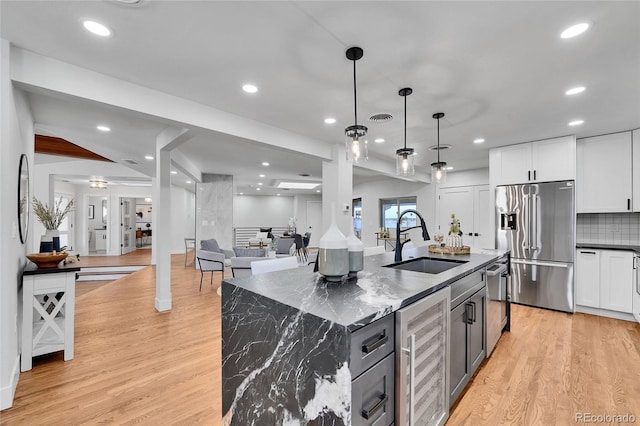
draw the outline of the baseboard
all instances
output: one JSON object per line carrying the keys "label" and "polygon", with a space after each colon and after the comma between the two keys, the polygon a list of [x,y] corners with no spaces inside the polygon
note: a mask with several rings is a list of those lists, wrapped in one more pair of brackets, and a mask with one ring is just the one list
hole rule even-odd
{"label": "baseboard", "polygon": [[13,406],[13,401],[19,378],[20,370],[20,356],[17,356],[14,362],[11,377],[11,383],[7,386],[0,389],[0,410],[8,409]]}
{"label": "baseboard", "polygon": [[633,314],[621,312],[613,311],[605,309],[576,305],[575,312],[583,313],[600,316],[627,321],[636,322]]}
{"label": "baseboard", "polygon": [[166,299],[162,300],[157,298],[155,300],[155,307],[157,311],[162,312],[168,311],[172,309],[172,300],[170,299]]}

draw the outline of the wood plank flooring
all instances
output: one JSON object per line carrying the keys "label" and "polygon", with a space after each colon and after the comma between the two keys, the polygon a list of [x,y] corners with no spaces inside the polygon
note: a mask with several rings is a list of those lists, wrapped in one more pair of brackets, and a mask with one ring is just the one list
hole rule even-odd
{"label": "wood plank flooring", "polygon": [[[220,298],[215,291],[220,283],[220,274],[215,274],[213,287],[205,283],[202,292],[198,292],[200,273],[191,267],[184,268],[184,255],[172,255],[173,311],[161,314],[154,310],[155,274],[152,266],[78,296],[76,303],[75,360],[63,362],[61,353],[34,359],[34,369],[21,375],[13,408],[0,412],[0,425],[10,425],[181,424],[221,425],[221,353]],[[572,315],[513,305],[513,332],[503,335],[492,357],[485,362],[450,416],[448,425],[565,425],[575,423],[575,413],[610,414],[632,413],[640,423],[640,324],[580,314]]]}

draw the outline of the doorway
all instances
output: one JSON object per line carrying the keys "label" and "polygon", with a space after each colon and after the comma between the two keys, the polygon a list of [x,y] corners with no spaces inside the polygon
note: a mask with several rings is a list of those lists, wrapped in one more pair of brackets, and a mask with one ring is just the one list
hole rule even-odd
{"label": "doorway", "polygon": [[[70,251],[74,250],[75,243],[74,239],[75,213],[75,209],[72,209],[62,222],[58,228],[59,234],[60,248],[65,247],[66,250]],[[55,193],[55,200],[56,204],[61,198],[61,208],[63,208],[74,198],[72,194],[59,193]]]}
{"label": "doorway", "polygon": [[121,250],[121,255],[127,254],[136,249],[134,242],[136,239],[136,231],[133,226],[134,222],[134,208],[136,200],[133,198],[120,198],[120,214]]}
{"label": "doorway", "polygon": [[107,197],[102,197],[90,196],[88,199],[88,218],[87,222],[88,238],[88,249],[89,255],[106,255],[107,253],[108,240],[107,227],[107,204],[108,202]]}
{"label": "doorway", "polygon": [[322,201],[307,201],[307,225],[311,234],[311,238],[308,246],[314,247],[318,247],[318,242],[323,232],[322,211]]}

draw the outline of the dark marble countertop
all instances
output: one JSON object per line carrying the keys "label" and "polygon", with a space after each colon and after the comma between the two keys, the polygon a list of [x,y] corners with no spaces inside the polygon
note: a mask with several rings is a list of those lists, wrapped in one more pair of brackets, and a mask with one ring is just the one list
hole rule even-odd
{"label": "dark marble countertop", "polygon": [[78,272],[81,268],[78,263],[71,263],[64,265],[60,262],[57,267],[53,268],[39,268],[34,262],[28,261],[23,271],[23,275],[35,275],[57,273],[74,272]]}
{"label": "dark marble countertop", "polygon": [[610,250],[614,250],[633,251],[640,254],[640,246],[621,245],[607,244],[578,243],[577,243],[575,248],[582,249],[589,249],[587,248],[595,249]]}
{"label": "dark marble countertop", "polygon": [[505,251],[491,250],[483,250],[467,255],[446,256],[428,253],[426,246],[405,251],[404,260],[425,256],[432,257],[451,258],[468,262],[438,274],[430,274],[382,267],[394,263],[394,252],[388,252],[383,254],[365,257],[364,270],[358,273],[357,278],[346,280],[340,283],[329,283],[318,273],[313,273],[310,268],[300,268],[257,275],[251,277],[226,279],[225,283],[244,289],[327,320],[347,327],[352,330],[359,328],[441,289],[461,278],[483,268],[504,255]]}

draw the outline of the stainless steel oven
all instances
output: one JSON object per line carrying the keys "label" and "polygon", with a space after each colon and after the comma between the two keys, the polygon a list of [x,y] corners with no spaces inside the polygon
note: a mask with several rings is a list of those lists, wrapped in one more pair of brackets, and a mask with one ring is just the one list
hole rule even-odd
{"label": "stainless steel oven", "polygon": [[486,268],[487,316],[487,357],[491,354],[501,335],[502,331],[509,328],[509,303],[510,299],[509,288],[510,279],[509,272],[509,257],[505,256]]}

